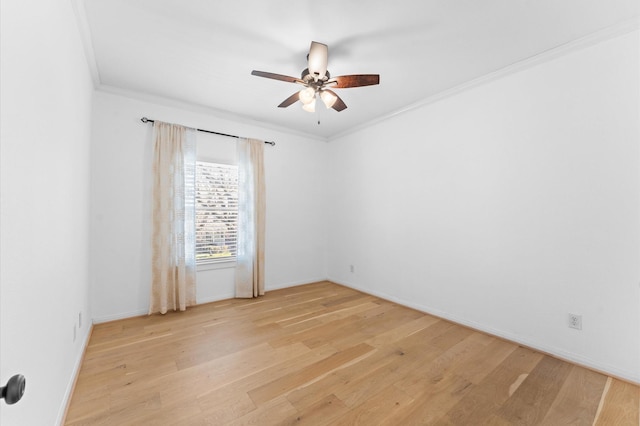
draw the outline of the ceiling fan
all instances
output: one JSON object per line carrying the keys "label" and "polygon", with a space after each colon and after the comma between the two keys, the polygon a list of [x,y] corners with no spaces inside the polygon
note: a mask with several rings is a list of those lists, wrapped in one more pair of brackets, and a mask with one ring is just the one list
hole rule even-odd
{"label": "ceiling fan", "polygon": [[348,108],[342,99],[330,89],[358,87],[379,84],[379,74],[368,74],[346,75],[331,78],[330,74],[327,69],[328,55],[328,45],[312,41],[307,59],[309,67],[302,71],[300,78],[260,71],[252,70],[251,75],[299,84],[306,87],[284,100],[278,107],[285,108],[300,100],[303,104],[303,109],[309,112],[314,112],[317,97],[321,99],[327,108],[332,108],[338,112]]}

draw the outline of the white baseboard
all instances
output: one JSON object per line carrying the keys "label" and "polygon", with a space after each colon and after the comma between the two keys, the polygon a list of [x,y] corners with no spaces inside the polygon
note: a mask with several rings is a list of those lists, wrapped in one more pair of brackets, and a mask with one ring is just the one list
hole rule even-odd
{"label": "white baseboard", "polygon": [[97,324],[124,319],[130,318],[138,316],[147,315],[149,310],[138,310],[134,311],[109,315],[105,316],[97,317],[92,318],[93,324]]}
{"label": "white baseboard", "polygon": [[[98,324],[145,315],[149,312],[145,309],[138,310],[113,314],[103,316],[99,316],[92,318],[93,324]],[[327,281],[327,277],[321,277],[319,278],[314,278],[280,284],[267,286],[266,291],[274,290],[323,281]],[[223,294],[201,298],[196,301],[198,305],[234,298],[236,294],[230,293],[226,294]]]}
{"label": "white baseboard", "polygon": [[197,305],[205,304],[234,298],[236,296],[232,293],[228,293],[230,294],[224,294],[202,298],[197,300]]}
{"label": "white baseboard", "polygon": [[73,370],[66,388],[64,397],[59,410],[56,422],[56,424],[62,426],[65,420],[67,412],[75,387],[76,383],[90,339],[93,329],[93,324],[90,324],[84,336],[83,335],[82,349],[76,358]]}
{"label": "white baseboard", "polygon": [[636,371],[630,371],[596,361],[578,354],[574,353],[536,341],[525,339],[515,334],[487,326],[425,305],[401,299],[392,295],[386,293],[373,290],[335,279],[328,278],[329,281],[405,306],[491,335],[516,343],[552,356],[590,369],[617,378],[640,385],[640,372]]}
{"label": "white baseboard", "polygon": [[329,279],[325,277],[319,278],[313,278],[302,280],[285,283],[274,285],[268,285],[265,291],[275,290],[292,287],[309,284],[319,282],[326,281]]}

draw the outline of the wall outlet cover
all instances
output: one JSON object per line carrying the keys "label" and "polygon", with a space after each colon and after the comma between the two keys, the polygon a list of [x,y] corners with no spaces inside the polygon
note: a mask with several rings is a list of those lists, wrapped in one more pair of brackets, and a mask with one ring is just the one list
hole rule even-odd
{"label": "wall outlet cover", "polygon": [[581,315],[569,313],[568,316],[568,326],[575,329],[580,330],[582,329],[582,317]]}

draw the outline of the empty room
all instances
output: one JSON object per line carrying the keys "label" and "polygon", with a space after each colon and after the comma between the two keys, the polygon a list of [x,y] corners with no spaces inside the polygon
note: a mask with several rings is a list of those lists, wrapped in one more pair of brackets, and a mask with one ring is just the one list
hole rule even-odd
{"label": "empty room", "polygon": [[124,0],[1,0],[0,13],[0,422],[3,426],[84,425],[640,425],[640,5],[637,0],[490,0],[337,2]]}

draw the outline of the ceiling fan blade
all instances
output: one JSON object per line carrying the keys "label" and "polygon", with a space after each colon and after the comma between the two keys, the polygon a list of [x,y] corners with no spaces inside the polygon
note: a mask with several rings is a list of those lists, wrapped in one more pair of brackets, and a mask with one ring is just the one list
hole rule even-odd
{"label": "ceiling fan blade", "polygon": [[252,70],[251,75],[272,79],[288,82],[304,84],[304,82],[297,78],[284,75],[267,72]]}
{"label": "ceiling fan blade", "polygon": [[314,78],[314,80],[321,79],[325,76],[327,70],[328,56],[328,46],[324,44],[313,41],[312,40],[308,56],[308,68],[309,72]]}
{"label": "ceiling fan blade", "polygon": [[331,108],[339,112],[347,108],[347,107],[343,100],[334,92],[328,89],[323,90],[331,94],[336,97],[336,101],[334,103]]}
{"label": "ceiling fan blade", "polygon": [[295,92],[295,93],[286,99],[280,104],[279,103],[278,107],[283,108],[285,108],[291,105],[297,101],[299,100],[299,92]]}
{"label": "ceiling fan blade", "polygon": [[326,85],[330,85],[334,88],[346,88],[366,86],[375,85],[379,84],[379,74],[361,74],[359,75],[351,75],[339,76],[331,79],[327,81]]}

